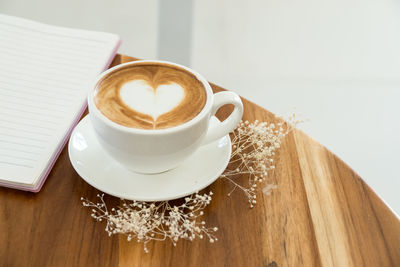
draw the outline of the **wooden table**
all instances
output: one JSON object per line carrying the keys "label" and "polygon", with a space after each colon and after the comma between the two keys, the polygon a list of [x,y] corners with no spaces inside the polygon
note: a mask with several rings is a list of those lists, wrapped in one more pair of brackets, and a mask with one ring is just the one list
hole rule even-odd
{"label": "wooden table", "polygon": [[[105,224],[93,221],[87,208],[82,207],[80,200],[82,196],[95,201],[99,192],[81,179],[71,166],[66,147],[60,156],[41,192],[37,194],[0,188],[0,266],[269,266],[400,266],[400,221],[381,200],[350,167],[320,144],[297,129],[285,138],[276,158],[276,169],[270,181],[279,185],[270,196],[259,194],[255,208],[249,209],[247,199],[239,192],[228,198],[227,194],[232,186],[225,181],[218,180],[208,188],[214,192],[213,202],[206,208],[204,218],[210,226],[219,226],[218,241],[212,245],[205,240],[179,241],[175,248],[170,242],[152,242],[148,244],[149,254],[144,253],[142,244],[127,242],[124,236],[108,236],[104,230]],[[245,109],[244,119],[274,121],[273,114],[243,98]],[[134,60],[126,56],[117,56],[112,65]],[[107,196],[108,205],[119,205],[119,199]],[[214,91],[221,91],[220,87],[213,85]]]}

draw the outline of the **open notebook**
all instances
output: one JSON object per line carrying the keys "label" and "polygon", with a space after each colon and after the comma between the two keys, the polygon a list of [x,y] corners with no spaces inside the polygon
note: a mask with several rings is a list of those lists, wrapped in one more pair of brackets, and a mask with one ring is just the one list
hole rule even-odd
{"label": "open notebook", "polygon": [[38,192],[66,142],[71,131],[86,108],[86,98],[91,83],[97,75],[109,66],[120,44],[119,36],[113,34],[57,27],[0,14],[0,185],[29,191]]}

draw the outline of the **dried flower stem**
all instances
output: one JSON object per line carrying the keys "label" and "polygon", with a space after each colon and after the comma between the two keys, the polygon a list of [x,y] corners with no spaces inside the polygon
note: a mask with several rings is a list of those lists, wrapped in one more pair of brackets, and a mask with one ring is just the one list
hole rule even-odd
{"label": "dried flower stem", "polygon": [[145,252],[148,252],[146,245],[151,240],[163,241],[169,238],[175,246],[179,239],[193,240],[197,237],[202,238],[208,238],[211,243],[218,240],[213,233],[217,231],[217,227],[209,228],[205,227],[205,221],[197,221],[198,217],[204,214],[203,210],[210,202],[212,198],[212,191],[208,194],[194,194],[185,198],[185,203],[178,206],[171,206],[167,201],[156,203],[137,201],[124,201],[121,207],[108,210],[104,200],[104,194],[97,195],[100,199],[100,203],[94,203],[86,199],[81,198],[84,207],[92,207],[92,212],[91,216],[98,221],[106,220],[107,224],[105,230],[110,236],[113,234],[122,234],[127,235],[127,240],[129,241],[135,238],[139,242],[143,242]]}
{"label": "dried flower stem", "polygon": [[[194,194],[185,198],[185,202],[177,206],[171,206],[168,201],[160,202],[123,201],[122,206],[108,210],[104,200],[104,194],[97,195],[100,199],[100,203],[93,203],[87,199],[81,198],[83,206],[90,207],[92,212],[91,216],[98,221],[107,220],[105,230],[109,235],[116,234],[126,234],[128,241],[135,239],[139,242],[143,242],[145,253],[149,252],[145,244],[152,240],[163,241],[170,239],[174,245],[180,239],[194,240],[197,236],[201,239],[205,237],[212,243],[218,240],[213,234],[219,229],[217,227],[207,228],[204,222],[197,219],[204,214],[203,210],[211,201],[213,192],[208,194]],[[276,150],[280,148],[282,139],[302,121],[293,113],[286,122],[282,118],[278,118],[277,123],[271,123],[255,121],[251,123],[247,121],[242,121],[232,135],[232,152],[229,165],[221,177],[234,185],[228,196],[237,189],[243,191],[247,197],[251,208],[256,204],[256,192],[257,185],[266,180],[270,172],[275,169],[274,158]],[[262,191],[265,195],[269,195],[277,186],[273,184],[267,184]],[[245,176],[248,184],[244,186],[238,183],[238,178]]]}
{"label": "dried flower stem", "polygon": [[[251,123],[248,121],[241,122],[237,128],[232,134],[232,151],[230,163],[221,177],[233,184],[233,188],[228,194],[229,197],[235,189],[240,189],[247,196],[250,207],[253,208],[256,203],[257,184],[265,181],[269,173],[275,169],[274,158],[276,151],[281,145],[282,139],[300,123],[304,121],[297,118],[294,113],[288,117],[287,123],[281,118],[277,118],[279,122],[275,123],[260,122],[257,120]],[[264,194],[269,195],[272,189],[276,189],[277,185],[268,185],[263,190]],[[249,185],[242,185],[237,182],[239,176],[242,180],[245,175]]]}

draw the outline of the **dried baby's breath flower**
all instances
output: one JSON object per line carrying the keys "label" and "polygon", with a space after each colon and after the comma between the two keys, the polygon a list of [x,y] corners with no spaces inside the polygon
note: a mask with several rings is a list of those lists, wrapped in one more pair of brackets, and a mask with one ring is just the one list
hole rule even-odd
{"label": "dried baby's breath flower", "polygon": [[145,252],[148,252],[146,245],[149,241],[154,240],[163,241],[169,239],[175,245],[179,239],[193,240],[197,237],[201,238],[208,238],[209,242],[213,243],[218,240],[214,233],[219,229],[216,227],[207,228],[204,221],[199,221],[198,217],[204,214],[203,209],[211,202],[212,196],[212,191],[208,194],[194,194],[185,198],[183,204],[176,206],[171,206],[168,201],[159,202],[123,201],[121,206],[110,210],[107,207],[104,201],[104,194],[98,196],[101,202],[95,203],[81,197],[83,206],[90,207],[92,212],[91,216],[98,221],[104,220],[107,222],[105,230],[110,236],[114,234],[125,234],[128,241],[135,239],[139,242],[143,242]]}
{"label": "dried baby's breath flower", "polygon": [[[227,180],[233,184],[233,188],[228,195],[229,196],[237,189],[242,190],[247,197],[250,207],[253,208],[256,203],[256,198],[257,188],[260,183],[265,181],[271,171],[275,170],[274,159],[275,154],[281,145],[282,139],[300,123],[304,121],[297,118],[294,112],[286,121],[279,117],[276,123],[260,122],[257,120],[253,122],[246,121],[242,121],[232,134],[232,152],[229,165],[220,177]],[[263,190],[263,194],[270,195],[272,189],[278,188],[275,185],[267,185]],[[239,176],[242,180],[245,175],[248,185],[242,185],[237,182]]]}
{"label": "dried baby's breath flower", "polygon": [[[123,201],[120,207],[108,209],[104,201],[104,194],[97,195],[100,199],[100,203],[93,203],[87,199],[81,198],[83,206],[90,207],[92,212],[91,216],[98,221],[107,221],[105,231],[110,235],[115,234],[125,234],[128,241],[135,239],[139,242],[143,242],[145,253],[149,252],[145,244],[152,240],[161,241],[170,240],[175,246],[179,239],[193,240],[197,237],[201,239],[207,238],[211,244],[218,240],[214,233],[219,229],[215,227],[207,228],[205,221],[199,221],[198,217],[204,214],[203,209],[210,203],[213,193],[207,194],[194,194],[184,198],[184,203],[178,206],[172,205],[167,201],[159,202]],[[280,147],[283,138],[299,124],[303,121],[293,113],[285,122],[281,117],[277,119],[275,123],[242,121],[232,135],[232,153],[229,165],[221,177],[232,183],[233,188],[228,195],[237,189],[242,190],[247,197],[251,209],[257,203],[256,198],[257,189],[275,167],[274,162],[275,153]],[[278,187],[274,184],[267,184],[262,190],[263,194],[270,195],[272,190]],[[243,180],[243,175],[248,184],[244,186],[239,184],[239,176]]]}

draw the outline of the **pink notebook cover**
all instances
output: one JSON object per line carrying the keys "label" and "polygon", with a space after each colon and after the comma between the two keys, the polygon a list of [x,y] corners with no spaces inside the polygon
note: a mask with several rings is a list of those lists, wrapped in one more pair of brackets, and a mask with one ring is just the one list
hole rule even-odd
{"label": "pink notebook cover", "polygon": [[[55,154],[55,155],[49,163],[43,174],[39,179],[40,182],[35,187],[31,187],[19,186],[0,182],[0,186],[21,190],[26,191],[34,192],[36,193],[40,191],[43,185],[50,173],[60,154],[68,141],[72,131],[78,123],[80,119],[85,111],[87,107],[87,102],[85,101],[78,115],[69,129],[67,133],[61,143],[61,144]],[[113,60],[120,46],[122,41],[119,40],[103,70],[103,71],[107,69]]]}

